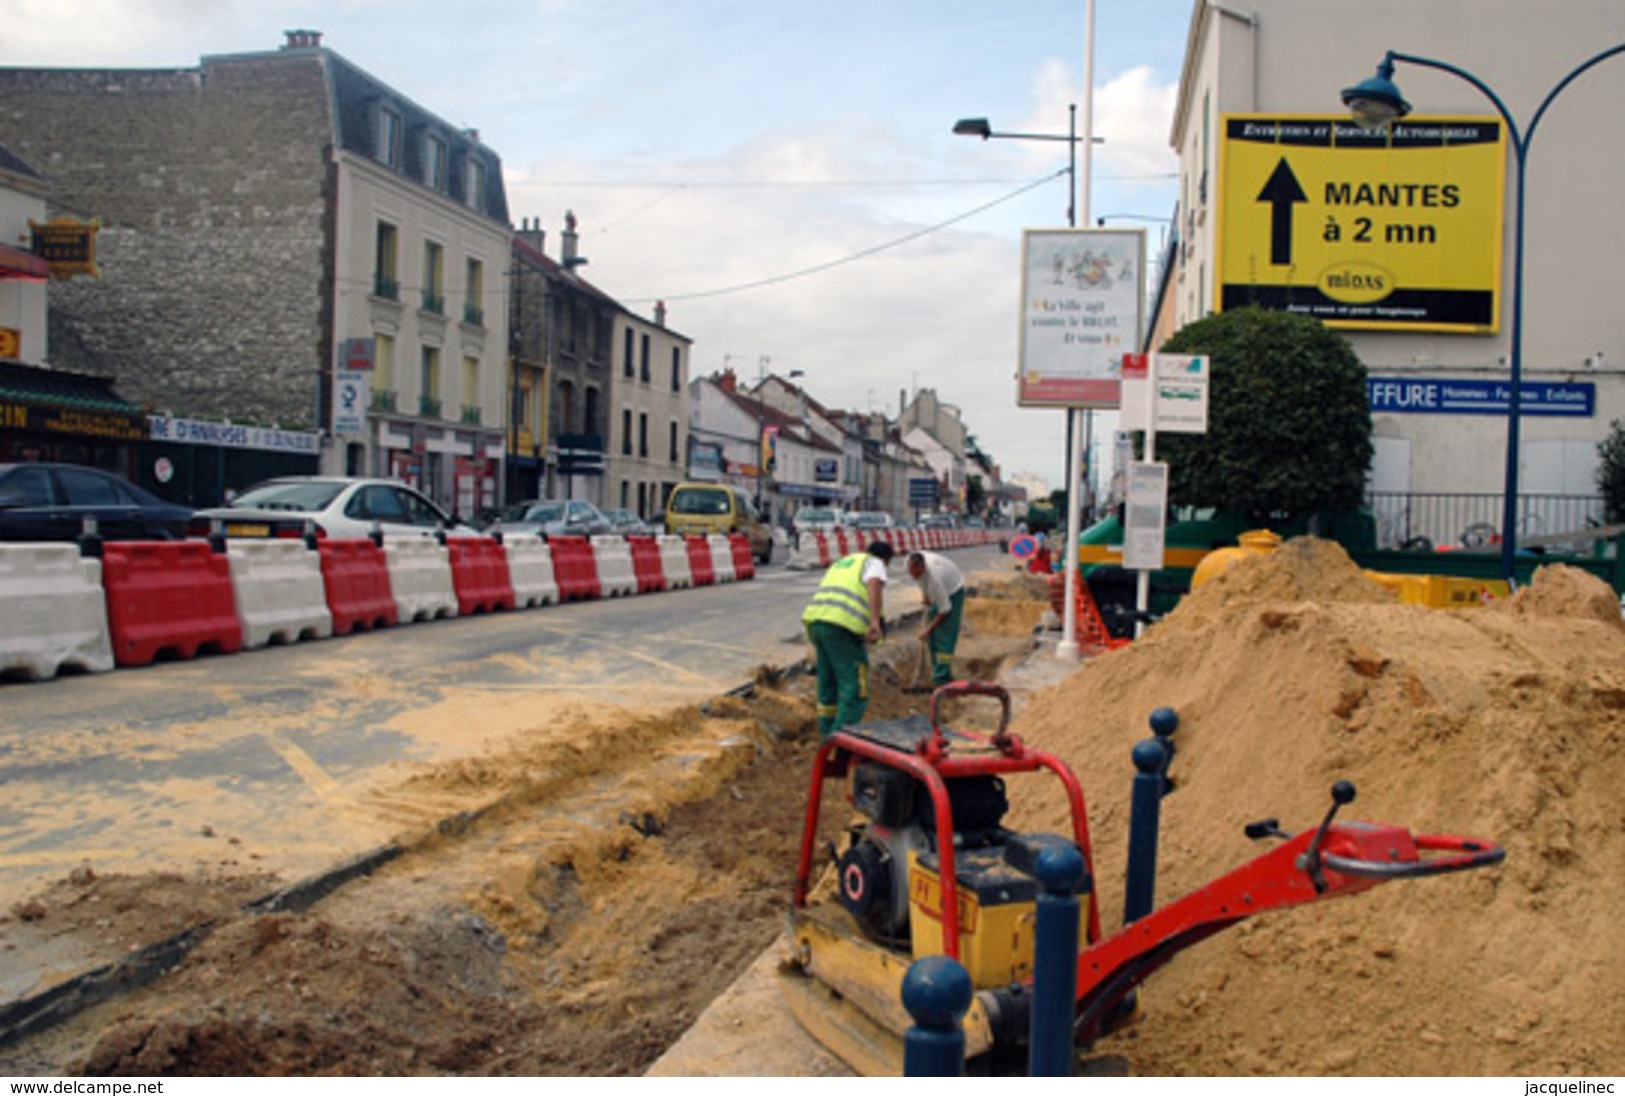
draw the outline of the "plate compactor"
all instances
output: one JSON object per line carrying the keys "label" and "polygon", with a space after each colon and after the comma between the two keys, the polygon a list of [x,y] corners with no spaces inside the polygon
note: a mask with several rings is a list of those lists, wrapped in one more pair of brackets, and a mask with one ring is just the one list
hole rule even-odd
{"label": "plate compactor", "polygon": [[[1134,1016],[1136,986],[1180,951],[1256,914],[1364,891],[1383,882],[1499,864],[1505,852],[1491,843],[1453,836],[1418,835],[1396,825],[1334,821],[1339,808],[1354,798],[1353,785],[1340,781],[1333,789],[1333,803],[1318,827],[1293,836],[1270,820],[1249,825],[1246,836],[1282,842],[1194,892],[1134,920],[1109,937],[1101,933],[1083,791],[1067,764],[1008,733],[1010,698],[1002,686],[957,681],[933,693],[930,714],[845,728],[824,741],[815,757],[788,932],[791,953],[780,980],[794,1015],[821,1042],[862,1074],[895,1075],[902,1071],[904,1034],[912,1023],[900,999],[903,977],[915,959],[944,954],[965,966],[976,992],[962,1022],[968,1066],[974,1072],[1018,1072],[1025,1066],[1034,976],[1035,910],[1041,886],[1032,873],[1038,852],[1057,835],[1019,835],[1002,826],[1008,808],[1005,777],[1046,771],[1059,781],[1070,809],[1072,841],[1084,859],[1072,1042],[1079,1053]],[[856,815],[843,849],[829,845],[836,885],[814,887],[817,836],[825,782],[843,778]],[[986,696],[1003,705],[998,731],[991,736],[941,727],[941,701],[957,696]]]}

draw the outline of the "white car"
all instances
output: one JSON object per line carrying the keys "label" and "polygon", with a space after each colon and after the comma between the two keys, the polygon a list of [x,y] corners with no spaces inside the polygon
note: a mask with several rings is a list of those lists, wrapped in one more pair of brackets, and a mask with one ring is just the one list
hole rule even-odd
{"label": "white car", "polygon": [[388,539],[433,537],[443,529],[448,536],[475,536],[477,531],[457,521],[420,493],[398,480],[311,476],[279,478],[259,483],[223,507],[200,510],[193,515],[193,532],[209,533],[217,524],[227,537],[262,537],[299,536],[308,522],[317,536],[337,539],[366,537],[376,528]]}
{"label": "white car", "polygon": [[792,522],[793,533],[798,537],[804,533],[831,533],[848,527],[847,516],[843,511],[828,507],[804,506],[795,515]]}

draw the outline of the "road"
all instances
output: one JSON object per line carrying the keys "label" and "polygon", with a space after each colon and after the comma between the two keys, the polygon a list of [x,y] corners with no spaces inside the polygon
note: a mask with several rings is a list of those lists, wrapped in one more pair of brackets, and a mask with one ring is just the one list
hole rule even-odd
{"label": "road", "polygon": [[[401,818],[375,801],[379,788],[398,787],[417,767],[480,756],[515,733],[565,735],[582,712],[643,711],[701,700],[747,682],[762,664],[784,666],[805,656],[798,615],[820,575],[774,565],[751,582],[417,624],[329,640],[30,684],[0,684],[0,910],[84,864],[97,872],[259,870],[299,879],[394,838]],[[915,608],[917,594],[898,566],[887,616]],[[992,549],[956,553],[967,572],[987,563]]]}

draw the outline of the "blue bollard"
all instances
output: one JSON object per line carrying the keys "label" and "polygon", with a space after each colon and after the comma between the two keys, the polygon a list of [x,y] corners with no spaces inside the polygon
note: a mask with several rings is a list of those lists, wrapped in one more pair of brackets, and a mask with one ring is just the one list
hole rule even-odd
{"label": "blue bollard", "polygon": [[1161,800],[1164,790],[1167,755],[1161,739],[1153,738],[1136,743],[1130,755],[1137,770],[1132,789],[1127,876],[1125,891],[1124,923],[1128,924],[1148,914],[1153,906]]}
{"label": "blue bollard", "polygon": [[1032,862],[1031,873],[1044,888],[1036,903],[1033,1006],[1030,1019],[1029,1076],[1067,1077],[1073,1075],[1073,1034],[1080,928],[1080,889],[1088,889],[1085,885],[1086,872],[1082,854],[1072,842],[1052,836],[1043,842]]}
{"label": "blue bollard", "polygon": [[902,1003],[914,1022],[904,1036],[904,1075],[911,1077],[951,1077],[964,1075],[965,1038],[961,1022],[972,1002],[973,988],[969,974],[959,962],[946,956],[934,955],[916,960],[906,973],[901,988]]}
{"label": "blue bollard", "polygon": [[1179,718],[1175,709],[1165,706],[1160,706],[1152,711],[1149,718],[1150,728],[1164,747],[1166,754],[1165,766],[1171,763],[1175,755],[1175,747],[1172,736],[1179,726]]}

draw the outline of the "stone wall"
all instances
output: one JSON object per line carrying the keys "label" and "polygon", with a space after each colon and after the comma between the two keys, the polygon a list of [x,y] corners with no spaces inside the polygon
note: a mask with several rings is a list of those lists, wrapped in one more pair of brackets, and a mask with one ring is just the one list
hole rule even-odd
{"label": "stone wall", "polygon": [[333,131],[324,58],[317,53],[213,58],[190,70],[0,70],[0,132],[10,147],[50,179],[50,214],[102,220],[98,257],[103,277],[50,283],[52,365],[117,377],[119,392],[152,408],[190,417],[221,416],[308,426],[316,420],[318,373],[329,351],[331,279],[329,150]]}

